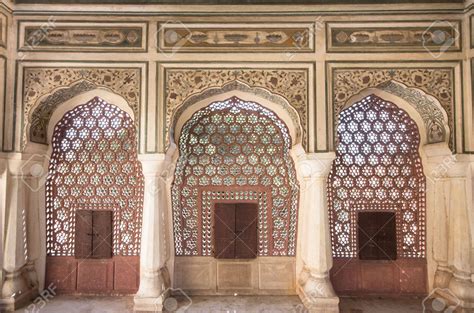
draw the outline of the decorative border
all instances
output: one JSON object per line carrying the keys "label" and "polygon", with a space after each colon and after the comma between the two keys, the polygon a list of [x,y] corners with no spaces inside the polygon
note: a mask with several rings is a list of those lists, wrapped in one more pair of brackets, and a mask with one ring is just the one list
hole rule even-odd
{"label": "decorative border", "polygon": [[444,20],[442,21],[421,21],[379,22],[368,21],[346,22],[328,22],[326,25],[326,40],[328,52],[368,53],[379,52],[428,52],[436,56],[440,55],[445,52],[458,52],[462,51],[462,45],[461,20]]}
{"label": "decorative border", "polygon": [[[328,123],[328,138],[328,143],[334,147],[335,143],[337,123],[337,116],[350,98],[367,88],[377,88],[377,86],[391,80],[399,82],[410,88],[416,88],[421,90],[427,94],[435,97],[446,112],[448,117],[448,125],[450,129],[450,135],[449,144],[452,151],[456,151],[456,125],[454,121],[456,120],[455,67],[439,67],[440,63],[431,63],[420,66],[407,66],[406,64],[412,62],[398,63],[392,67],[388,67],[386,63],[354,62],[326,62],[327,72],[327,101],[326,106]],[[353,63],[365,63],[362,67]]]}
{"label": "decorative border", "polygon": [[409,88],[400,83],[391,80],[377,86],[377,88],[397,96],[403,99],[416,109],[416,110],[421,116],[425,125],[427,133],[427,138],[426,139],[428,144],[446,142],[447,137],[446,127],[450,128],[446,125],[447,119],[446,114],[441,106],[435,102],[436,100],[428,96],[421,90],[414,88]]}
{"label": "decorative border", "polygon": [[223,23],[188,23],[174,22],[158,24],[157,41],[157,48],[159,52],[169,55],[186,52],[232,52],[236,53],[243,52],[269,52],[292,53],[315,52],[314,23]]}
{"label": "decorative border", "polygon": [[310,109],[310,72],[314,65],[307,67],[288,67],[264,68],[243,66],[237,67],[231,67],[227,65],[220,67],[201,67],[197,68],[168,66],[164,67],[162,63],[163,68],[162,77],[164,85],[162,102],[164,110],[162,114],[163,142],[161,149],[165,151],[169,143],[169,131],[171,124],[171,116],[189,97],[200,93],[209,88],[221,87],[233,81],[239,81],[252,87],[260,87],[285,98],[292,107],[298,112],[303,132],[302,141],[305,148],[309,147],[308,133],[310,121],[309,117]]}
{"label": "decorative border", "polygon": [[51,51],[70,52],[146,52],[148,48],[147,36],[148,32],[148,23],[114,22],[71,22],[50,20],[44,21],[19,21],[18,32],[17,50],[25,52],[31,51],[36,52],[47,52]]}

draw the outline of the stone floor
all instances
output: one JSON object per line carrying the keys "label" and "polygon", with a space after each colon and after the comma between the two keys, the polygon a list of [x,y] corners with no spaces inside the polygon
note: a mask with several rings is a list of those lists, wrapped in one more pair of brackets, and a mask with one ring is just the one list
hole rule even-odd
{"label": "stone floor", "polygon": [[[164,304],[173,312],[208,313],[281,313],[285,312],[296,313],[306,313],[298,297],[286,296],[279,297],[275,296],[246,296],[224,297],[196,297],[191,298],[181,297],[177,301],[170,299]],[[18,313],[104,313],[133,312],[133,299],[129,297],[84,297],[58,296],[45,303],[37,302],[39,304],[14,311]],[[342,298],[341,303],[341,313],[418,313],[423,312],[422,299],[364,299]]]}

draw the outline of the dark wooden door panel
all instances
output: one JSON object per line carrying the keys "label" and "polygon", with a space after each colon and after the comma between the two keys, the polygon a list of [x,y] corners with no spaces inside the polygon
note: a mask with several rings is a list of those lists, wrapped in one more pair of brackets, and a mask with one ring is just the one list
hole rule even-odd
{"label": "dark wooden door panel", "polygon": [[396,216],[394,212],[358,212],[358,232],[359,258],[362,260],[395,260],[397,256],[396,225]]}
{"label": "dark wooden door panel", "polygon": [[92,229],[93,237],[93,257],[98,259],[111,258],[112,256],[112,240],[113,236],[112,232],[113,218],[113,211],[94,211],[93,216],[93,231]]}
{"label": "dark wooden door panel", "polygon": [[75,245],[75,258],[90,258],[93,248],[93,239],[91,234],[92,232],[93,219],[92,215],[93,211],[87,210],[76,210],[76,222]]}
{"label": "dark wooden door panel", "polygon": [[214,211],[214,256],[219,259],[222,258],[234,258],[235,254],[235,204],[216,203]]}
{"label": "dark wooden door panel", "polygon": [[236,223],[235,230],[236,234],[235,251],[235,258],[256,258],[257,254],[257,232],[258,210],[258,205],[253,203],[240,203],[236,205],[235,212],[236,218]]}

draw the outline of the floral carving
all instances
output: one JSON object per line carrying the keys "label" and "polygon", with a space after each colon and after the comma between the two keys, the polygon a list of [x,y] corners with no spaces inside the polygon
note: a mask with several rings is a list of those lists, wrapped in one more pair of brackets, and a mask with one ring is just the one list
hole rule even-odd
{"label": "floral carving", "polygon": [[[56,108],[62,103],[81,93],[100,87],[104,87],[122,96],[133,110],[136,117],[139,117],[140,91],[140,68],[67,68],[63,67],[57,68],[30,68],[25,68],[24,80],[23,99],[25,116],[24,125],[31,124],[30,133],[35,135],[31,137],[36,142],[46,144],[46,133],[50,117]],[[23,142],[26,143],[26,135]]]}
{"label": "floral carving", "polygon": [[337,125],[338,121],[337,117],[346,104],[349,98],[367,88],[376,87],[381,84],[392,80],[400,82],[407,86],[417,88],[436,98],[446,112],[448,117],[448,125],[451,130],[451,136],[449,142],[450,148],[454,150],[454,134],[453,130],[454,122],[454,99],[453,70],[444,68],[426,68],[422,69],[404,68],[393,69],[383,68],[351,69],[343,68],[333,69],[333,116],[334,124]]}
{"label": "floral carving", "polygon": [[170,123],[172,113],[190,96],[212,87],[221,87],[230,82],[235,81],[241,81],[253,87],[262,87],[285,98],[289,103],[298,112],[303,130],[303,144],[306,145],[307,131],[308,84],[308,73],[307,69],[168,69],[165,74],[166,82],[166,92],[165,96],[166,112],[166,142],[168,145],[168,134]]}

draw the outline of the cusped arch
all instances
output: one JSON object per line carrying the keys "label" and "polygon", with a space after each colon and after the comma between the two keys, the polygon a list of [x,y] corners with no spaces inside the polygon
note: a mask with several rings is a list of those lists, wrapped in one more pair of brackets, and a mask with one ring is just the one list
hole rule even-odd
{"label": "cusped arch", "polygon": [[56,124],[64,114],[66,112],[73,109],[77,106],[85,103],[95,97],[98,97],[117,106],[122,110],[126,112],[135,120],[135,113],[128,103],[125,99],[108,88],[101,86],[87,80],[82,80],[66,87],[62,86],[41,97],[37,102],[26,114],[26,124],[23,145],[23,147],[30,143],[48,145],[51,141],[52,130]]}
{"label": "cusped arch", "polygon": [[198,94],[193,95],[187,99],[173,112],[170,125],[171,125],[167,140],[172,145],[177,145],[181,132],[186,121],[196,112],[214,102],[224,101],[232,97],[236,97],[248,101],[257,102],[262,106],[272,111],[287,125],[293,146],[298,145],[302,145],[303,135],[303,130],[300,118],[297,112],[284,97],[275,94],[264,88],[256,87],[252,87],[240,81],[233,81],[221,87],[210,88]]}
{"label": "cusped arch", "polygon": [[215,200],[246,200],[258,202],[259,243],[258,255],[265,256],[276,255],[294,256],[296,252],[296,236],[299,189],[294,162],[289,153],[293,146],[287,125],[277,114],[256,102],[244,100],[234,96],[223,101],[215,101],[200,109],[184,122],[179,139],[179,156],[176,165],[171,193],[176,256],[188,256],[192,255],[209,256],[213,254],[210,240],[212,220],[211,202]]}
{"label": "cusped arch", "polygon": [[449,145],[451,133],[448,122],[448,115],[436,98],[419,89],[409,87],[397,81],[387,81],[373,88],[367,88],[347,100],[343,110],[360,101],[370,95],[374,95],[389,102],[396,103],[398,107],[406,111],[409,115],[416,123],[420,132],[421,146],[428,144],[443,143]]}

